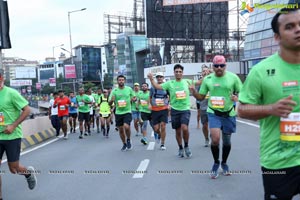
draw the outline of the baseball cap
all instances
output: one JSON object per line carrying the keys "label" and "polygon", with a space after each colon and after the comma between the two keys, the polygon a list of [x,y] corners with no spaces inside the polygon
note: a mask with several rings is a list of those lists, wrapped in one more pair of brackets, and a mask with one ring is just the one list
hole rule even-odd
{"label": "baseball cap", "polygon": [[134,86],[139,86],[140,84],[136,82],[135,84],[134,82]]}
{"label": "baseball cap", "polygon": [[226,64],[226,60],[224,56],[220,55],[216,55],[213,59],[213,64]]}
{"label": "baseball cap", "polygon": [[161,72],[157,72],[155,76],[155,77],[160,76],[164,77],[164,74]]}

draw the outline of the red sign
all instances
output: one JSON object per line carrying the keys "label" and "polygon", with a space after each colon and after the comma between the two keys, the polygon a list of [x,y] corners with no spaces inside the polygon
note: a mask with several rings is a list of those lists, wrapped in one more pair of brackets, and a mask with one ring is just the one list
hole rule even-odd
{"label": "red sign", "polygon": [[56,79],[54,78],[49,78],[49,85],[52,86],[56,86]]}
{"label": "red sign", "polygon": [[75,80],[76,76],[76,70],[75,65],[66,65],[64,66],[65,72],[65,78],[70,79],[74,78]]}

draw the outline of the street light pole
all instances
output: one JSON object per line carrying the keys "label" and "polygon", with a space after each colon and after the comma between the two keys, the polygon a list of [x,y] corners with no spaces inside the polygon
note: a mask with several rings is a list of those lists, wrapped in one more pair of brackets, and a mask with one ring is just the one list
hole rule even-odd
{"label": "street light pole", "polygon": [[[70,14],[76,12],[78,12],[86,10],[86,8],[82,8],[82,9],[72,11],[68,11],[68,20],[69,30],[70,46],[70,52],[71,60],[71,64],[75,64],[74,63],[73,55],[72,50],[73,52],[72,47],[72,40],[71,31],[71,27]],[[73,92],[75,92],[75,79],[73,79]]]}

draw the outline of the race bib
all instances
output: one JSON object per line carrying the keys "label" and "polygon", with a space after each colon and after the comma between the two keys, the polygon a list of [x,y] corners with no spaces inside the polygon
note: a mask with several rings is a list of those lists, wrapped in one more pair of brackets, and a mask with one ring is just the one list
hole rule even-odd
{"label": "race bib", "polygon": [[59,110],[65,110],[67,108],[63,105],[62,104],[59,108],[61,109]]}
{"label": "race bib", "polygon": [[118,102],[118,107],[119,107],[121,108],[126,107],[126,101],[124,100],[118,100],[117,104]]}
{"label": "race bib", "polygon": [[4,126],[5,124],[4,117],[4,113],[2,112],[0,112],[0,126]]}
{"label": "race bib", "polygon": [[102,117],[108,117],[110,115],[108,114],[102,114]]}
{"label": "race bib", "polygon": [[179,99],[177,100],[181,99],[185,99],[186,98],[186,94],[185,91],[176,91],[176,99]]}
{"label": "race bib", "polygon": [[156,98],[155,101],[156,105],[159,106],[164,106],[164,99]]}
{"label": "race bib", "polygon": [[84,102],[78,102],[79,107],[80,107],[84,106]]}
{"label": "race bib", "polygon": [[148,102],[145,100],[140,100],[141,104],[141,106],[145,107],[148,106]]}
{"label": "race bib", "polygon": [[225,98],[223,97],[216,96],[212,96],[210,99],[210,101],[213,109],[214,108],[224,108],[225,102]]}
{"label": "race bib", "polygon": [[288,118],[281,118],[280,121],[280,127],[281,137],[280,135],[281,140],[286,141],[300,141],[300,114],[299,112],[297,113],[293,113],[289,114]]}

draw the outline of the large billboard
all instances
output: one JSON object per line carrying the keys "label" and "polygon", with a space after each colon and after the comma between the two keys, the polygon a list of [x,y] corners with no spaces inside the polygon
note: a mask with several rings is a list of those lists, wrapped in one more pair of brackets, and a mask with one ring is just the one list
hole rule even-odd
{"label": "large billboard", "polygon": [[228,22],[228,2],[222,2],[194,4],[188,4],[167,6],[157,5],[155,0],[147,0],[146,3],[146,32],[147,38],[171,38],[186,39],[184,40],[193,39],[228,39],[229,35]]}
{"label": "large billboard", "polygon": [[17,79],[22,78],[36,78],[36,67],[15,67],[15,71],[16,77]]}
{"label": "large billboard", "polygon": [[163,6],[179,5],[187,4],[191,4],[206,3],[220,2],[233,1],[237,1],[235,0],[163,0]]}

